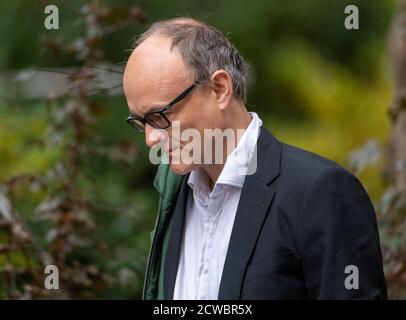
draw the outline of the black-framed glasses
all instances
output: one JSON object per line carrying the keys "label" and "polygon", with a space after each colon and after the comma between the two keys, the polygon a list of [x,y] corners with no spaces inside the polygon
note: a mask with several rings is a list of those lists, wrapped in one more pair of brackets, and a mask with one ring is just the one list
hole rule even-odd
{"label": "black-framed glasses", "polygon": [[173,100],[168,104],[161,109],[147,113],[145,116],[142,116],[134,114],[130,114],[126,121],[133,127],[137,130],[143,133],[145,132],[145,127],[146,123],[157,129],[164,129],[168,128],[171,124],[169,120],[165,115],[165,111],[167,110],[182,100],[194,89],[197,84],[197,81],[191,85]]}

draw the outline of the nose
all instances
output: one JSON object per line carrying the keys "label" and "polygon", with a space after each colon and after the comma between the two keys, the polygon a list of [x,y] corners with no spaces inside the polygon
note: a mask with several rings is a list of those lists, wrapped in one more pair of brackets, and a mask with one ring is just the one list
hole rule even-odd
{"label": "nose", "polygon": [[154,128],[148,124],[145,124],[145,137],[146,145],[150,148],[152,148],[155,144],[159,142],[155,137],[155,136],[153,133]]}
{"label": "nose", "polygon": [[157,144],[165,139],[165,135],[163,131],[163,130],[156,129],[154,128],[148,124],[146,124],[145,127],[145,135],[146,145],[150,148],[154,147]]}

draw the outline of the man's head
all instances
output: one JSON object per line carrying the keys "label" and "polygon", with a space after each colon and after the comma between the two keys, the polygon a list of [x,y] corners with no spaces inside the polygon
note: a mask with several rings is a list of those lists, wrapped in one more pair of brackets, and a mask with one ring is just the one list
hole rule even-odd
{"label": "man's head", "polygon": [[[201,154],[205,153],[204,129],[219,129],[238,128],[246,118],[247,113],[244,106],[246,97],[247,65],[236,49],[220,31],[201,22],[188,18],[178,18],[153,24],[136,42],[136,46],[129,59],[125,70],[123,82],[124,90],[130,111],[133,115],[144,116],[153,110],[161,109],[192,84],[197,83],[196,87],[183,99],[165,112],[165,116],[171,123],[178,121],[181,131],[192,128],[201,133]],[[167,149],[172,168],[176,173],[184,174],[201,165],[197,164],[186,164],[175,160],[175,150],[182,150],[188,142],[172,138],[172,125],[165,129],[168,138]],[[146,144],[150,147],[154,146],[158,141],[152,125],[145,123]]]}

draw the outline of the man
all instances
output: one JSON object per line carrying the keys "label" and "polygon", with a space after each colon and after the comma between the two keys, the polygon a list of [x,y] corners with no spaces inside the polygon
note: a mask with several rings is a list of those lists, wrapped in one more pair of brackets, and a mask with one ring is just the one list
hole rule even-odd
{"label": "man", "polygon": [[[178,18],[155,23],[139,38],[126,66],[123,82],[125,94],[131,114],[127,121],[137,129],[144,132],[147,146],[161,146],[170,164],[160,164],[154,184],[160,194],[160,205],[152,242],[144,288],[144,299],[386,299],[386,289],[375,213],[367,194],[356,177],[335,163],[312,153],[282,143],[263,127],[259,116],[245,109],[247,65],[236,49],[217,29],[190,18]],[[225,141],[221,138],[213,147],[214,135],[206,135],[206,130],[213,130],[232,131],[232,147],[224,150]],[[174,129],[182,133],[192,128],[197,134],[197,148],[190,148],[191,139],[180,139]],[[213,161],[213,154],[223,156],[223,161]],[[192,161],[184,161],[192,153]]]}

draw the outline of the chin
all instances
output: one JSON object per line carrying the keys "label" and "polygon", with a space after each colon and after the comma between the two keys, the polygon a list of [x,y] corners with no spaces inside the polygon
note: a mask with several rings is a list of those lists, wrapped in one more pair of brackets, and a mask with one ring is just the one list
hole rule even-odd
{"label": "chin", "polygon": [[190,164],[176,163],[177,164],[171,163],[170,162],[170,167],[174,173],[178,174],[179,175],[185,175],[192,171],[194,168],[194,166]]}

